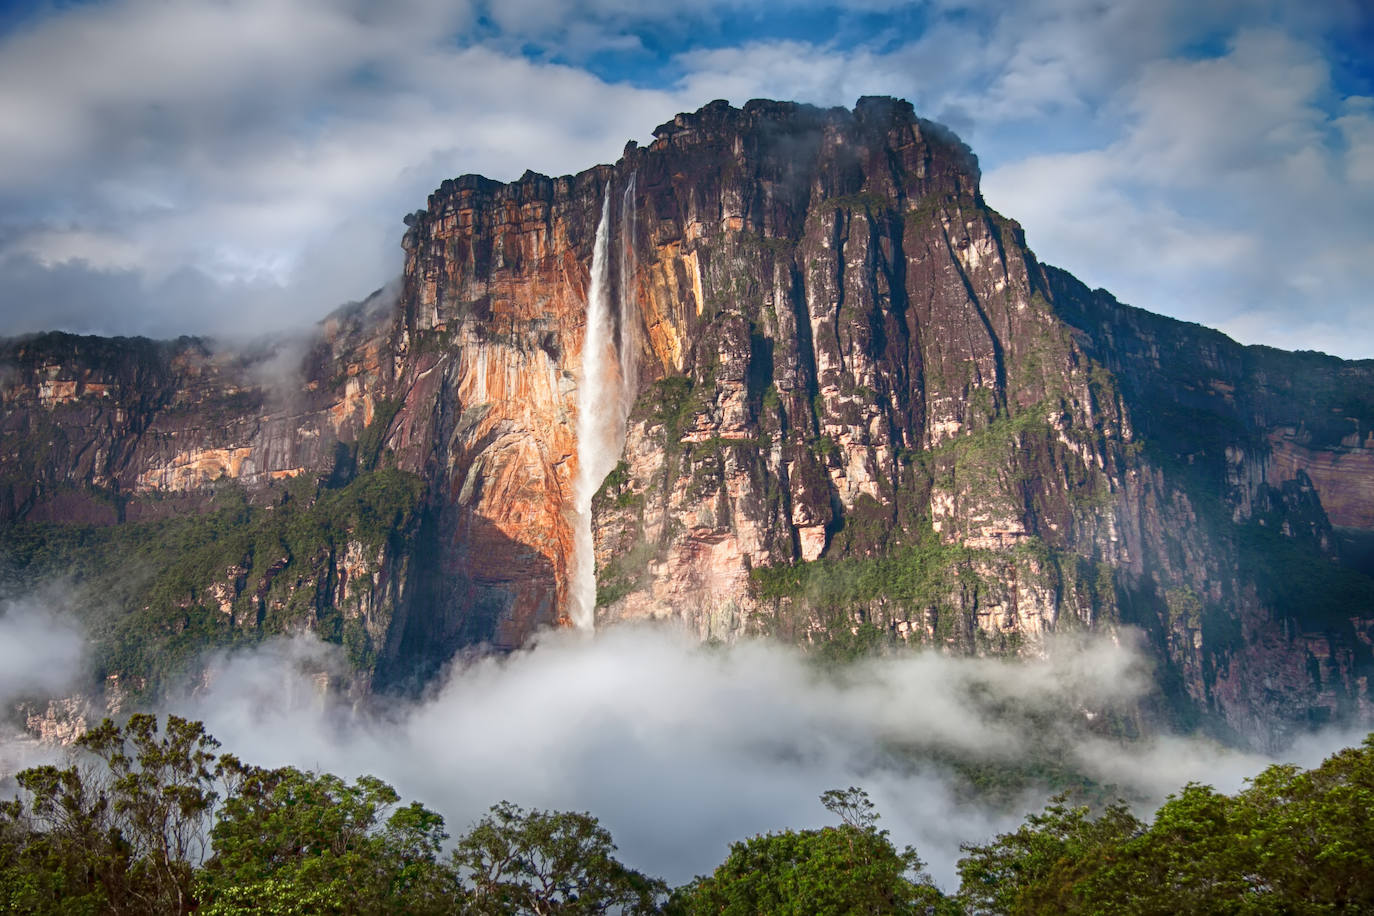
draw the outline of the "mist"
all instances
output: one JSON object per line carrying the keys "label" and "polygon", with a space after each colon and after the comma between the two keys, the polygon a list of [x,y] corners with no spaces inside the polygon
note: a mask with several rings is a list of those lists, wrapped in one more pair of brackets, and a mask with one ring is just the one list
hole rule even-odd
{"label": "mist", "polygon": [[[360,714],[324,690],[328,675],[346,670],[338,649],[303,637],[212,659],[209,677],[169,705],[174,712],[206,721],[207,730],[248,763],[325,770],[349,778],[373,773],[445,816],[451,834],[462,834],[490,805],[504,798],[528,807],[591,811],[611,831],[625,862],[677,884],[709,872],[724,858],[730,842],[761,832],[822,826],[832,821],[816,799],[825,789],[857,785],[868,789],[897,845],[914,844],[942,887],[955,887],[959,842],[983,842],[1041,808],[1052,787],[1031,788],[1010,805],[981,802],[940,759],[1011,763],[1047,749],[1084,776],[1113,785],[1147,817],[1166,794],[1195,779],[1232,792],[1273,760],[1201,740],[1167,737],[1129,743],[1091,735],[1085,728],[1090,712],[1130,703],[1149,688],[1149,666],[1127,633],[1051,642],[1043,658],[1015,661],[911,653],[865,662],[832,676],[794,648],[756,641],[725,647],[703,647],[675,629],[620,626],[597,634],[547,632],[525,651],[453,667],[423,701],[387,706],[382,714]],[[1330,733],[1315,739],[1292,760],[1307,766],[1360,736]]]}
{"label": "mist", "polygon": [[64,590],[49,588],[21,598],[0,599],[0,799],[8,796],[10,776],[24,768],[52,760],[56,755],[55,749],[43,745],[24,731],[20,708],[31,703],[40,707],[47,699],[76,691],[87,684],[84,633],[69,612]]}
{"label": "mist", "polygon": [[0,600],[0,703],[7,705],[16,700],[32,696],[45,696],[58,693],[80,680],[83,674],[84,636],[77,623],[63,612],[60,600],[54,595],[37,595],[15,600]]}

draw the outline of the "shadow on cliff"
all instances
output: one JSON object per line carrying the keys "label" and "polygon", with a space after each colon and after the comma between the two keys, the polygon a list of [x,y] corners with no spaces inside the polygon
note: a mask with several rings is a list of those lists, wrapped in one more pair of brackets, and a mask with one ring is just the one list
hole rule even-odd
{"label": "shadow on cliff", "polygon": [[411,552],[409,582],[374,675],[374,690],[417,697],[456,655],[473,656],[508,652],[518,647],[521,635],[557,622],[554,563],[533,548],[508,536],[495,523],[457,507],[426,507]]}
{"label": "shadow on cliff", "polygon": [[[1323,354],[1241,345],[1219,332],[1118,303],[1106,290],[1091,290],[1063,270],[1044,268],[1053,307],[1094,362],[1109,370],[1144,460],[1143,489],[1163,507],[1160,519],[1142,519],[1140,570],[1119,593],[1124,621],[1142,629],[1169,664],[1156,675],[1178,726],[1204,728],[1228,741],[1258,736],[1235,734],[1235,718],[1280,723],[1280,732],[1357,719],[1370,709],[1374,658],[1367,634],[1374,620],[1374,529],[1333,527],[1342,502],[1360,502],[1357,477],[1319,492],[1307,470],[1274,465],[1275,443],[1294,441],[1313,454],[1339,455],[1352,449],[1374,425],[1374,401],[1366,394],[1374,380],[1374,361],[1345,361]],[[1189,566],[1204,576],[1180,574]]]}

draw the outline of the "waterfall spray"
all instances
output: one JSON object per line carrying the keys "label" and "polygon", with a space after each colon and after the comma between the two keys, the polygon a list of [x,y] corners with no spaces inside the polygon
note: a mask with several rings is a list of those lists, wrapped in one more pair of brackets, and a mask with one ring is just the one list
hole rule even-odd
{"label": "waterfall spray", "polygon": [[573,487],[573,502],[575,514],[574,553],[570,615],[575,628],[591,631],[594,627],[596,596],[595,560],[591,505],[593,497],[617,461],[623,432],[622,396],[616,375],[618,370],[610,304],[608,242],[610,215],[610,186],[608,182],[595,238],[582,351],[581,372],[578,384],[577,443],[578,470]]}

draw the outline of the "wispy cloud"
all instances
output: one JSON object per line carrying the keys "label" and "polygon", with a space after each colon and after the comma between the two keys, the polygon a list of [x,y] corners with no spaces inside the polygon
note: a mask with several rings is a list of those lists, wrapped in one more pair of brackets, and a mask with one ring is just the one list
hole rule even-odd
{"label": "wispy cloud", "polygon": [[1105,286],[1130,303],[1219,327],[1246,342],[1323,349],[1346,356],[1374,355],[1374,339],[1364,330],[1374,266],[1368,257],[1374,228],[1374,185],[1354,179],[1374,155],[1369,109],[1357,98],[1329,105],[1333,92],[1328,68],[1314,47],[1270,29],[1236,33],[1222,55],[1201,60],[1152,61],[1121,93],[1115,107],[1123,123],[1119,137],[1102,147],[1010,162],[988,172],[984,183],[991,202],[1013,214],[1029,212],[1028,239],[1043,257],[1072,268],[1088,283]]}
{"label": "wispy cloud", "polygon": [[46,697],[82,683],[87,676],[83,666],[85,646],[83,634],[74,620],[57,605],[57,592],[51,591],[18,600],[0,601],[0,707],[17,699]]}
{"label": "wispy cloud", "polygon": [[[1326,348],[1347,356],[1374,355],[1374,332],[1364,329],[1374,224],[1374,112],[1364,91],[1351,91],[1338,43],[1369,20],[1357,3],[1229,2],[1208,4],[1042,0],[1012,7],[975,0],[938,0],[913,10],[878,1],[840,7],[796,0],[767,18],[732,0],[645,7],[616,0],[461,4],[241,0],[230,4],[111,0],[55,8],[10,30],[0,47],[0,333],[60,324],[71,329],[169,334],[303,323],[382,284],[400,270],[400,219],[445,177],[471,171],[512,179],[526,168],[557,174],[616,159],[626,138],[644,139],[655,123],[714,98],[786,97],[849,106],[860,93],[899,94],[968,135],[984,162],[990,202],[1022,221],[1039,254],[1140,305],[1219,325],[1246,340]],[[798,30],[796,22],[844,22],[843,35]],[[631,61],[621,76],[609,59]]]}

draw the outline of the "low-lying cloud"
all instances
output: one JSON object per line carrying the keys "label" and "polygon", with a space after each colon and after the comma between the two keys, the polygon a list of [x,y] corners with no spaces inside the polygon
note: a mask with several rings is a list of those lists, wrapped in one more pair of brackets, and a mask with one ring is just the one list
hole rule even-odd
{"label": "low-lying cloud", "polygon": [[[829,821],[816,798],[825,789],[860,784],[869,790],[897,844],[914,843],[942,884],[953,886],[960,841],[980,842],[1015,825],[1044,802],[1043,786],[1000,808],[977,801],[939,759],[1010,763],[1051,748],[1063,765],[1139,799],[1144,812],[1191,778],[1232,792],[1271,761],[1195,739],[1165,738],[1129,744],[1092,735],[1082,726],[1091,711],[1126,705],[1149,689],[1149,667],[1127,639],[1100,637],[1053,643],[1044,658],[1016,662],[917,652],[863,663],[836,676],[820,671],[795,649],[756,641],[725,648],[702,647],[672,629],[619,627],[589,638],[570,632],[548,633],[527,650],[454,668],[427,699],[366,716],[330,699],[322,687],[329,673],[344,670],[336,648],[305,639],[272,642],[255,651],[220,657],[207,684],[173,705],[174,711],[202,719],[228,750],[259,766],[296,765],[353,777],[372,772],[445,815],[452,833],[460,833],[495,801],[508,799],[527,806],[591,811],[611,830],[627,862],[678,883],[721,862],[731,841],[764,831],[819,826]],[[1353,736],[1330,736],[1297,761],[1308,765]]]}
{"label": "low-lying cloud", "polygon": [[85,638],[81,628],[67,611],[62,591],[52,588],[20,598],[0,599],[0,798],[6,797],[5,780],[16,771],[53,759],[55,749],[43,746],[24,731],[19,714],[27,704],[36,704],[77,691],[86,684]]}
{"label": "low-lying cloud", "polygon": [[45,696],[64,691],[83,676],[84,636],[73,620],[53,608],[53,604],[40,597],[29,597],[18,600],[0,601],[0,705],[32,695]]}

